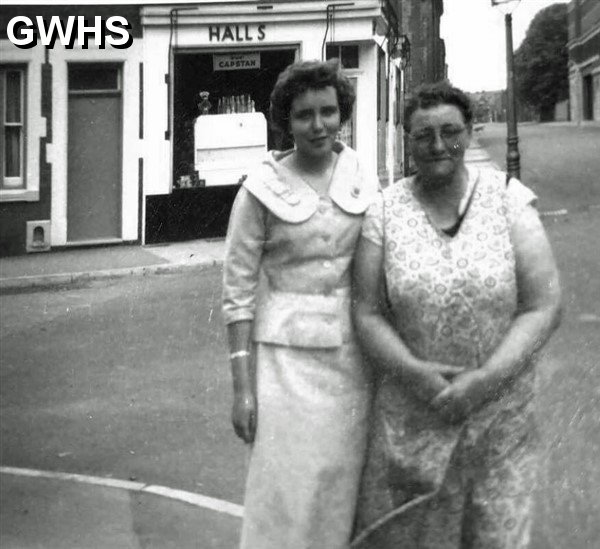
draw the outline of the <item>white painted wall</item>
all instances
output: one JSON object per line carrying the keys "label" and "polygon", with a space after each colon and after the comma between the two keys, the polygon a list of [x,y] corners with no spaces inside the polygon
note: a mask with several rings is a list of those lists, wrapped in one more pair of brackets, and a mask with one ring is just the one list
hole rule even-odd
{"label": "white painted wall", "polygon": [[139,122],[139,63],[142,59],[143,44],[138,38],[129,49],[121,50],[108,47],[101,50],[91,46],[85,50],[76,47],[71,50],[66,49],[57,42],[55,46],[50,52],[50,62],[53,68],[53,117],[53,143],[48,148],[48,158],[52,165],[51,233],[53,246],[67,245],[67,189],[68,117],[68,62],[109,62],[122,63],[122,104],[123,108],[122,135],[122,240],[134,240],[138,238],[138,157],[142,155],[142,147],[139,138],[138,126]]}
{"label": "white painted wall", "polygon": [[377,173],[377,155],[378,151],[377,138],[377,47],[374,41],[366,44],[362,44],[359,50],[359,64],[361,75],[358,80],[356,109],[357,117],[357,132],[356,149],[366,170],[376,177]]}
{"label": "white painted wall", "polygon": [[165,76],[168,72],[169,28],[145,30],[143,59],[144,67],[144,166],[144,195],[163,194],[171,191],[171,142],[165,139],[165,132],[168,128],[168,86],[165,82]]}

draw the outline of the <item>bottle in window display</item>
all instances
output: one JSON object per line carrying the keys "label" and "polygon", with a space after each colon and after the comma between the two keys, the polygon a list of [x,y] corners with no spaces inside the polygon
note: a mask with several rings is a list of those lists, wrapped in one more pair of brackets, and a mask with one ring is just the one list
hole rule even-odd
{"label": "bottle in window display", "polygon": [[207,91],[201,91],[199,94],[200,98],[200,102],[198,104],[199,115],[204,115],[208,114],[212,105],[209,99],[209,95],[211,94]]}

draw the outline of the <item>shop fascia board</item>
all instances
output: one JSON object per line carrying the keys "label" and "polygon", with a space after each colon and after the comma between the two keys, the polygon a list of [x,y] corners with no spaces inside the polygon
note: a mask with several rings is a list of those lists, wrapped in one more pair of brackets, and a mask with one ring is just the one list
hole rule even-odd
{"label": "shop fascia board", "polygon": [[[141,17],[143,26],[169,26],[171,21],[171,10],[177,9],[177,18],[178,24],[223,24],[239,22],[239,17],[244,17],[245,21],[252,22],[274,22],[287,21],[291,19],[305,21],[324,20],[327,5],[335,5],[336,2],[313,2],[272,3],[273,9],[261,10],[256,8],[264,4],[239,2],[199,3],[195,5],[161,6],[146,6],[142,8]],[[336,20],[362,18],[383,18],[379,1],[365,0],[354,0],[353,6],[342,6],[335,11]]]}

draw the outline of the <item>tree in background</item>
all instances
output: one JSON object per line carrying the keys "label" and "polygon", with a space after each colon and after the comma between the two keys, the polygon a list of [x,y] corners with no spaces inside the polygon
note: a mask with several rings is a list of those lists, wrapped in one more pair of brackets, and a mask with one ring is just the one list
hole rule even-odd
{"label": "tree in background", "polygon": [[523,42],[515,53],[514,64],[516,83],[516,90],[520,101],[532,108],[538,113],[540,121],[553,120],[555,104],[568,98],[568,27],[567,4],[554,4],[538,12],[530,24]]}

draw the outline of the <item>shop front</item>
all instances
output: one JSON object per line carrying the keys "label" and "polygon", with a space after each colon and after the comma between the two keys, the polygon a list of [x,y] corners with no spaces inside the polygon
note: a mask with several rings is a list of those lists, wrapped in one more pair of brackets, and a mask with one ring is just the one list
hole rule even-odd
{"label": "shop front", "polygon": [[144,48],[143,116],[144,152],[142,176],[144,243],[151,243],[199,238],[219,237],[224,235],[233,199],[246,175],[269,149],[292,146],[285,136],[279,135],[268,125],[269,97],[279,73],[294,60],[339,57],[358,94],[355,113],[343,130],[341,138],[358,150],[368,170],[377,170],[379,155],[378,137],[381,133],[381,94],[381,36],[386,32],[378,1],[368,1],[338,4],[334,9],[324,2],[279,2],[267,5],[263,2],[201,2],[192,6],[148,6],[143,8]]}

